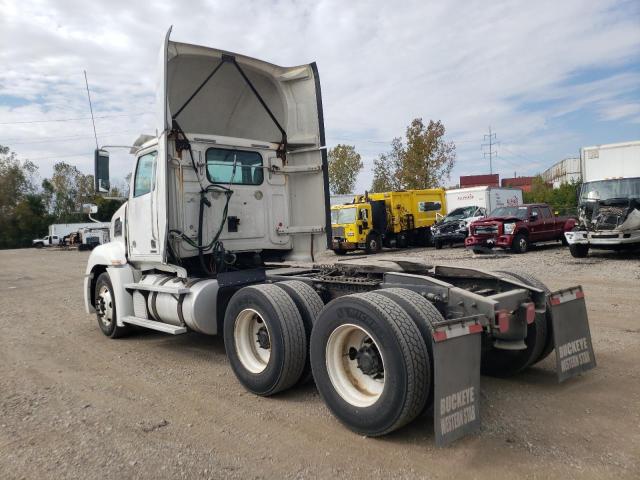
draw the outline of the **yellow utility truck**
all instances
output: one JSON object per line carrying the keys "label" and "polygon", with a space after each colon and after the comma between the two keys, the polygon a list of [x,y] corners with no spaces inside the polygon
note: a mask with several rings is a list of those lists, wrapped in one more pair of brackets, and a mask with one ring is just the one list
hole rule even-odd
{"label": "yellow utility truck", "polygon": [[433,189],[411,190],[394,192],[370,193],[354,196],[353,203],[331,206],[332,240],[332,248],[336,254],[342,255],[348,251],[362,249],[369,253],[377,253],[383,246],[404,248],[410,245],[427,246],[431,241],[431,226],[436,222],[436,214],[444,215],[446,211],[445,189]]}

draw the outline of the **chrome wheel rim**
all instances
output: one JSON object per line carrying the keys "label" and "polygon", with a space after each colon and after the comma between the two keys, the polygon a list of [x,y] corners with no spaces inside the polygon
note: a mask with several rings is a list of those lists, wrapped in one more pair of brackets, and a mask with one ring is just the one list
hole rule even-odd
{"label": "chrome wheel rim", "polygon": [[[371,334],[365,328],[352,324],[344,324],[335,329],[331,334],[326,345],[326,366],[328,375],[335,390],[341,398],[350,404],[357,407],[368,407],[376,403],[383,393],[385,384],[384,361],[382,354]],[[367,373],[367,368],[363,368],[360,359],[354,357],[354,351],[360,352],[367,351],[375,352],[379,357],[379,371]]]}
{"label": "chrome wheel rim", "polygon": [[112,324],[113,320],[113,301],[111,293],[109,289],[106,285],[102,285],[99,290],[96,305],[97,303],[97,310],[99,319],[102,325],[106,328],[110,328]]}
{"label": "chrome wheel rim", "polygon": [[237,315],[234,326],[234,340],[236,352],[240,361],[245,369],[252,373],[260,373],[266,369],[271,357],[271,340],[268,327],[262,316],[255,309],[244,309]]}

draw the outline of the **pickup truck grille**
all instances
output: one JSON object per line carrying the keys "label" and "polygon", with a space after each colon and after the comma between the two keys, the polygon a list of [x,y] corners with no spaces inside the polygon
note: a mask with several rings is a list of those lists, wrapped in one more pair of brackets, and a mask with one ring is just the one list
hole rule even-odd
{"label": "pickup truck grille", "polygon": [[497,235],[498,233],[498,225],[479,225],[474,228],[475,232],[475,234],[480,235]]}
{"label": "pickup truck grille", "polygon": [[344,238],[345,236],[345,234],[344,227],[332,227],[332,237],[335,238]]}

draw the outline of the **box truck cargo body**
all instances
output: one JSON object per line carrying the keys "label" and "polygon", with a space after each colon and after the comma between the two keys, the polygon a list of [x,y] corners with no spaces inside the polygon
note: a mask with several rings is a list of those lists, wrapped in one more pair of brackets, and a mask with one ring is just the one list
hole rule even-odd
{"label": "box truck cargo body", "polygon": [[498,207],[519,205],[523,203],[522,190],[515,188],[502,188],[482,186],[484,187],[476,187],[446,190],[447,214],[458,208],[474,206],[485,209],[487,214]]}

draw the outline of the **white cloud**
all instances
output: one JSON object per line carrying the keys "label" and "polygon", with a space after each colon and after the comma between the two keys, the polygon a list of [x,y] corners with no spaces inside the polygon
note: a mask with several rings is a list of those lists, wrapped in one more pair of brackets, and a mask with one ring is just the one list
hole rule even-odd
{"label": "white cloud", "polygon": [[[82,69],[88,71],[97,116],[152,111],[158,46],[167,27],[174,23],[173,38],[185,42],[210,45],[290,66],[317,60],[321,76],[329,145],[340,142],[355,143],[364,155],[366,165],[388,146],[382,143],[402,134],[412,117],[442,119],[452,140],[458,140],[459,163],[455,174],[486,171],[479,144],[489,124],[497,131],[505,149],[496,166],[506,174],[532,172],[542,158],[560,158],[577,150],[581,137],[568,125],[560,132],[548,123],[585,108],[596,119],[630,122],[637,112],[627,98],[638,94],[638,73],[618,71],[640,60],[639,10],[633,3],[568,1],[512,2],[449,2],[425,1],[401,2],[279,1],[153,2],[153,6],[118,0],[100,3],[71,0],[45,1],[0,0],[0,122],[83,117],[88,114]],[[43,174],[49,174],[55,156],[82,154],[86,156],[60,158],[75,163],[86,172],[91,171],[92,130],[89,120],[61,123],[41,123],[0,126],[0,143],[12,140],[19,155],[52,160],[39,160]],[[138,132],[152,131],[152,115],[97,119],[101,143],[130,143]],[[115,155],[113,170],[127,170],[130,161],[124,153]],[[576,84],[574,76],[593,69],[599,72],[597,79],[586,76]],[[2,101],[7,96],[20,97],[28,102],[18,106]],[[365,171],[359,181],[359,189],[367,188],[371,175]],[[52,136],[79,138],[47,142]]]}

